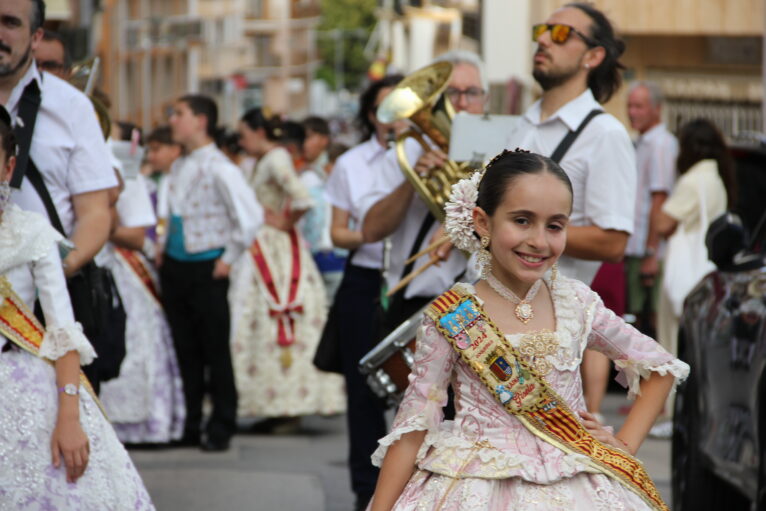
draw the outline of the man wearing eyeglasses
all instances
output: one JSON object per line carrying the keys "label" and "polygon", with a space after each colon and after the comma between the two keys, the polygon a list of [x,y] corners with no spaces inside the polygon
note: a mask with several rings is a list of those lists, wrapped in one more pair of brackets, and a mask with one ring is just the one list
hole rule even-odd
{"label": "man wearing eyeglasses", "polygon": [[38,44],[34,51],[34,57],[39,69],[55,75],[64,80],[68,80],[70,73],[70,62],[64,39],[59,33],[44,29],[42,38]]}
{"label": "man wearing eyeglasses", "polygon": [[[606,113],[594,114],[620,87],[622,64],[618,61],[624,50],[624,43],[617,38],[609,20],[590,4],[570,3],[553,13],[546,21],[533,27],[532,38],[538,44],[533,59],[533,76],[543,90],[541,99],[531,106],[523,117],[522,124],[507,143],[510,150],[519,147],[551,157],[567,134],[576,131],[591,117],[559,162],[573,183],[574,199],[565,252],[559,264],[562,274],[591,284],[603,261],[621,262],[633,226],[637,172],[635,152],[626,129],[615,117]],[[609,360],[599,353],[587,351],[583,363],[583,379],[587,409],[595,413],[599,412],[608,379]]]}
{"label": "man wearing eyeglasses", "polygon": [[[444,235],[442,225],[434,220],[427,207],[398,167],[395,152],[390,149],[389,154],[392,163],[378,177],[375,190],[363,200],[366,212],[363,222],[362,233],[366,243],[379,241],[387,237],[391,239],[391,251],[387,285],[389,289],[396,285],[405,275],[429,262],[430,255],[424,255],[411,266],[404,264],[410,255],[422,250]],[[467,270],[466,258],[458,251],[453,251],[450,244],[444,244],[434,251],[442,262],[427,269],[393,296],[385,320],[384,331],[390,331],[452,285]],[[483,64],[476,54],[465,51],[452,51],[438,57],[434,62],[450,62],[453,66],[452,76],[445,93],[457,112],[464,111],[473,114],[481,114],[484,110],[487,86],[483,73]],[[416,161],[414,169],[421,174],[426,174],[432,169],[444,166],[448,156],[436,148],[424,153],[419,144],[413,143],[407,150],[410,161]]]}

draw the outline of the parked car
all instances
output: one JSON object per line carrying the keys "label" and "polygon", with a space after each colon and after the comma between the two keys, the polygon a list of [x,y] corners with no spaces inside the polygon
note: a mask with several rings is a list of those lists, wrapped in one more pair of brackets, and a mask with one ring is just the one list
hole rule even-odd
{"label": "parked car", "polygon": [[739,147],[732,150],[737,166],[739,197],[735,209],[739,214],[728,213],[711,224],[707,237],[708,253],[718,269],[705,277],[687,297],[679,332],[679,357],[691,365],[690,377],[678,388],[675,404],[672,452],[672,498],[674,511],[701,510],[766,510],[766,150],[762,148]]}

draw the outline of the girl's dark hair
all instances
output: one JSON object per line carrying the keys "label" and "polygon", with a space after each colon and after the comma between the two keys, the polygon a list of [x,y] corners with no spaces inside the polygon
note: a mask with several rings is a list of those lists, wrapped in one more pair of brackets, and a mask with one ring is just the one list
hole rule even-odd
{"label": "girl's dark hair", "polygon": [[706,119],[699,118],[688,122],[679,129],[679,154],[677,160],[677,167],[679,174],[683,174],[700,161],[706,159],[712,159],[716,160],[719,174],[726,189],[729,208],[734,208],[736,197],[736,186],[734,170],[734,163],[721,133],[712,122]]}
{"label": "girl's dark hair", "polygon": [[570,179],[560,166],[549,158],[539,154],[517,149],[513,151],[505,151],[493,159],[487,166],[479,186],[477,203],[489,216],[493,216],[496,210],[501,203],[506,190],[512,183],[516,179],[523,175],[540,174],[546,172],[552,174],[564,183],[572,195],[573,189]]}
{"label": "girl's dark hair", "polygon": [[591,40],[588,44],[593,47],[600,46],[605,49],[605,56],[603,60],[598,66],[591,70],[588,76],[588,86],[599,103],[606,103],[620,87],[622,80],[621,71],[626,68],[619,60],[625,50],[625,42],[616,36],[613,26],[607,17],[590,3],[580,2],[572,2],[564,6],[578,9],[585,13],[591,20],[590,35]]}
{"label": "girl's dark hair", "polygon": [[206,132],[208,136],[216,141],[219,135],[219,131],[216,127],[218,122],[218,111],[217,106],[214,100],[208,96],[197,94],[190,94],[180,97],[178,101],[187,104],[192,112],[196,115],[203,115],[207,118]]}
{"label": "girl's dark hair", "polygon": [[263,109],[259,107],[249,109],[240,119],[252,130],[264,129],[267,139],[276,142],[281,140],[285,133],[282,120],[278,115],[268,115],[264,113]]}
{"label": "girl's dark hair", "polygon": [[17,151],[17,139],[14,131],[11,125],[11,117],[4,107],[0,106],[0,144],[5,154],[6,160],[11,156],[15,156]]}
{"label": "girl's dark hair", "polygon": [[396,86],[404,77],[400,74],[388,75],[378,81],[372,82],[360,96],[359,109],[357,116],[357,121],[363,140],[369,139],[375,131],[375,126],[369,119],[369,114],[375,112],[377,107],[376,102],[377,97],[381,89]]}

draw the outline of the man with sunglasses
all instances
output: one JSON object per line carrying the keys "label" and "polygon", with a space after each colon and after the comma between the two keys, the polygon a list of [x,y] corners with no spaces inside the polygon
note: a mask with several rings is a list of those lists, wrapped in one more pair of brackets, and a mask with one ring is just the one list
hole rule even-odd
{"label": "man with sunglasses", "polygon": [[[556,151],[566,136],[582,127],[559,162],[570,178],[574,189],[574,200],[565,253],[559,264],[562,274],[591,284],[603,261],[618,262],[622,260],[629,236],[632,231],[636,192],[636,159],[634,149],[626,129],[616,118],[602,111],[601,103],[605,103],[620,88],[622,64],[618,61],[624,50],[624,43],[617,38],[608,19],[590,4],[570,3],[555,11],[546,21],[533,27],[532,38],[538,44],[533,59],[533,76],[543,90],[542,96],[523,116],[521,128],[514,133],[508,143],[509,150],[518,147],[553,157],[561,155],[562,151]],[[609,362],[605,356],[588,350],[584,357],[582,372],[586,403],[589,412],[598,413],[608,380]]]}
{"label": "man with sunglasses", "polygon": [[70,58],[63,37],[59,33],[44,29],[42,38],[33,52],[38,68],[55,75],[64,80],[68,80],[70,73]]}

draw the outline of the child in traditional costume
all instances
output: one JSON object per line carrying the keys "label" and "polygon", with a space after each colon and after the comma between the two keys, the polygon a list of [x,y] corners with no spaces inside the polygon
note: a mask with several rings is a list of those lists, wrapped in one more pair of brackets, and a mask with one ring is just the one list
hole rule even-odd
{"label": "child in traditional costume", "polygon": [[[665,351],[659,344],[635,330],[606,308],[596,293],[581,282],[557,275],[555,263],[564,250],[572,197],[571,182],[558,165],[544,156],[520,151],[500,154],[484,169],[454,186],[447,208],[446,228],[456,248],[477,253],[483,279],[476,285],[458,284],[435,300],[426,312],[418,337],[414,368],[391,433],[382,439],[372,461],[382,466],[371,510],[623,510],[668,509],[640,463],[633,457],[648,432],[676,378],[685,378],[690,368]],[[615,434],[585,411],[580,366],[585,348],[597,349],[610,357],[621,372],[620,379],[635,402],[622,428]],[[455,390],[456,420],[441,421],[449,384]]]}
{"label": "child in traditional costume", "polygon": [[[74,319],[64,276],[59,246],[63,238],[44,217],[9,204],[10,189],[8,183],[15,164],[16,143],[7,111],[0,110],[0,388],[0,509],[26,510],[73,509],[84,511],[123,510],[149,510],[154,508],[135,467],[106,419],[90,386],[80,371],[80,363],[89,364],[95,356],[95,352]],[[42,327],[30,308],[37,298],[40,303],[47,327]]]}

